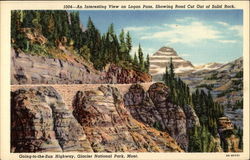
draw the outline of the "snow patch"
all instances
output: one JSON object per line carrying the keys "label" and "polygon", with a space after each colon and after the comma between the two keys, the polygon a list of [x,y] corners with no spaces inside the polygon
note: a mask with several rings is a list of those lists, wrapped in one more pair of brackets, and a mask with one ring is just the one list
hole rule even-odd
{"label": "snow patch", "polygon": [[192,67],[179,67],[173,70],[175,71],[173,72],[178,73],[184,73],[185,72],[192,71],[195,69]]}

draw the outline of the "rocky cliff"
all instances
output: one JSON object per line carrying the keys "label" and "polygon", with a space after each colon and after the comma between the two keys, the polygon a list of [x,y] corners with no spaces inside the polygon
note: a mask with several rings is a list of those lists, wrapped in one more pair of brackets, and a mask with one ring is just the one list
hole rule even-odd
{"label": "rocky cliff", "polygon": [[88,152],[175,152],[184,152],[175,141],[168,133],[157,130],[138,121],[133,118],[124,106],[123,97],[116,88],[102,86],[97,89],[93,89],[88,91],[83,91],[79,90],[75,95],[72,104],[73,108],[66,106],[63,100],[56,90],[52,87],[32,87],[28,89],[19,89],[11,93],[11,152],[63,152],[71,151]]}
{"label": "rocky cliff", "polygon": [[139,121],[140,121],[158,129],[169,133],[185,151],[188,147],[188,139],[187,130],[192,128],[195,126],[199,126],[199,120],[197,116],[192,107],[188,106],[188,105],[183,109],[179,106],[172,104],[169,98],[169,92],[168,88],[165,84],[161,83],[156,83],[151,85],[148,91],[146,91],[138,84],[132,85],[129,90],[124,96],[124,100],[126,108],[128,108],[132,116]]}
{"label": "rocky cliff", "polygon": [[93,151],[87,138],[86,137],[85,132],[64,103],[60,95],[51,87],[39,87],[35,88],[25,89],[20,89],[16,91],[11,93],[11,152],[61,152],[80,151],[91,152]]}
{"label": "rocky cliff", "polygon": [[[26,54],[19,50],[18,52],[13,49],[11,51],[11,84],[93,84],[122,83],[130,83],[151,82],[151,76],[146,73],[120,67],[113,64],[108,66],[107,70],[101,72],[94,69],[93,66],[80,62],[76,58],[72,58],[73,56],[65,60],[57,58],[51,58]],[[70,54],[67,50],[67,54],[71,55]]]}
{"label": "rocky cliff", "polygon": [[218,119],[219,128],[219,132],[221,139],[221,141],[223,145],[224,152],[240,152],[243,150],[239,149],[239,143],[240,139],[236,135],[234,132],[234,127],[232,123],[228,117],[222,117]]}

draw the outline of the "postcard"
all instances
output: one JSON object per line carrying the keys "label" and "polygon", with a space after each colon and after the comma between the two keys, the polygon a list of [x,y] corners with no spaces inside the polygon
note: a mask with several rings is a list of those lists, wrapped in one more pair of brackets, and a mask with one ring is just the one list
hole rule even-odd
{"label": "postcard", "polygon": [[170,159],[238,159],[242,160],[249,159],[249,12],[249,1],[86,1],[26,1],[22,2],[14,1],[1,2],[1,153],[1,159],[5,160],[48,159],[141,159],[148,160],[157,159],[161,160]]}

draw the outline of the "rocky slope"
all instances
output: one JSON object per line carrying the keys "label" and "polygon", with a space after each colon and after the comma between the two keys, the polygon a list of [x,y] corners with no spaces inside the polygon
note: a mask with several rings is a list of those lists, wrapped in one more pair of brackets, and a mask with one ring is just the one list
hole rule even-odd
{"label": "rocky slope", "polygon": [[11,84],[87,84],[92,83],[90,84],[122,83],[128,83],[151,82],[151,76],[145,73],[133,70],[126,69],[115,65],[109,65],[105,71],[99,72],[89,65],[82,63],[77,60],[73,58],[65,60],[54,58],[46,58],[41,56],[37,56],[23,53],[22,51],[16,52],[13,48],[11,51]]}
{"label": "rocky slope", "polygon": [[159,131],[134,119],[126,109],[124,105],[122,96],[116,88],[102,86],[97,89],[93,89],[88,91],[77,91],[72,102],[73,108],[66,106],[62,98],[53,87],[32,87],[28,89],[19,89],[11,93],[11,152],[63,152],[71,151],[88,152],[144,152],[181,152],[183,151],[177,144],[173,138],[166,132]]}
{"label": "rocky slope", "polygon": [[211,62],[213,63],[209,63],[202,65],[194,66],[194,70],[195,69],[193,72],[195,73],[198,72],[204,72],[208,71],[215,70],[223,66],[223,64],[221,63]]}
{"label": "rocky slope", "polygon": [[145,91],[140,85],[136,84],[131,86],[128,92],[124,96],[124,100],[126,108],[128,108],[132,116],[139,121],[147,124],[160,130],[168,132],[177,142],[183,149],[187,151],[188,145],[188,138],[187,131],[195,126],[200,126],[199,120],[193,108],[187,105],[183,110],[180,106],[174,105],[170,102],[169,97],[169,92],[168,88],[165,84],[161,83],[156,83],[151,85],[148,91]]}
{"label": "rocky slope", "polygon": [[210,91],[215,100],[216,101],[225,106],[225,115],[231,119],[234,124],[242,128],[243,116],[242,107],[238,107],[237,103],[242,102],[243,98],[243,61],[242,57],[223,65],[216,69],[208,71],[202,70],[195,72],[181,75],[182,80],[187,84],[193,89],[197,88],[202,89],[207,92]]}
{"label": "rocky slope", "polygon": [[191,62],[185,60],[179,56],[178,55],[174,49],[169,47],[162,47],[155,53],[151,56],[150,57],[149,62],[150,60],[150,66],[149,71],[152,76],[154,81],[160,81],[162,80],[162,76],[165,72],[166,68],[170,63],[170,59],[172,58],[172,60],[175,70],[176,73],[180,73],[194,70],[194,67]]}

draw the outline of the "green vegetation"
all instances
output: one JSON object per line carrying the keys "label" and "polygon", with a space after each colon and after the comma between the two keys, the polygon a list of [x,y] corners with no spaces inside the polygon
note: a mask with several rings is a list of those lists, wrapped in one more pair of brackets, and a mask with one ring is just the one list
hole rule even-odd
{"label": "green vegetation", "polygon": [[191,100],[191,98],[189,88],[180,78],[176,78],[175,76],[174,69],[172,62],[172,57],[170,60],[170,64],[169,68],[170,68],[169,70],[167,66],[166,68],[166,72],[163,77],[163,80],[165,83],[170,89],[170,94],[171,100],[173,103],[183,107],[186,104],[190,104]]}
{"label": "green vegetation", "polygon": [[236,134],[239,138],[239,149],[243,149],[243,130],[240,128],[237,129],[237,127],[235,127],[237,132]]}
{"label": "green vegetation", "polygon": [[219,104],[214,102],[210,93],[210,92],[206,93],[202,90],[195,89],[197,90],[194,93],[190,94],[190,90],[188,86],[179,78],[175,76],[173,64],[171,58],[169,67],[170,68],[166,67],[166,72],[163,78],[165,83],[170,89],[170,99],[173,103],[182,107],[185,105],[189,105],[193,107],[196,113],[199,118],[201,125],[201,127],[196,127],[189,131],[189,136],[190,142],[189,147],[189,151],[198,152],[208,152],[212,151],[213,145],[211,141],[212,138],[217,136],[218,133],[217,128],[218,128],[217,121],[219,117],[223,116],[224,112],[223,106]]}
{"label": "green vegetation", "polygon": [[243,99],[241,100],[237,100],[235,104],[234,104],[232,109],[235,110],[239,109],[243,109]]}
{"label": "green vegetation", "polygon": [[190,131],[189,135],[189,144],[188,151],[191,152],[214,152],[216,146],[213,140],[214,138],[205,126],[200,126],[202,127],[194,127],[193,130]]}
{"label": "green vegetation", "polygon": [[130,54],[132,47],[132,39],[130,33],[122,30],[118,37],[114,30],[114,24],[110,25],[107,32],[101,35],[101,34],[94,24],[90,17],[89,17],[86,31],[82,26],[80,20],[79,12],[55,11],[21,10],[11,11],[11,32],[12,46],[16,49],[20,49],[26,53],[50,57],[54,57],[50,51],[57,49],[59,50],[62,45],[66,50],[69,48],[74,50],[78,56],[93,64],[96,69],[101,70],[108,64],[112,63],[123,66],[127,65],[134,69],[144,72],[148,72],[149,68],[149,62],[147,58],[145,61],[141,45],[139,45],[138,52],[139,59],[137,64]]}
{"label": "green vegetation", "polygon": [[235,78],[243,78],[243,71],[239,71],[235,76]]}

